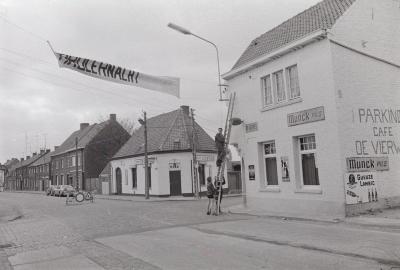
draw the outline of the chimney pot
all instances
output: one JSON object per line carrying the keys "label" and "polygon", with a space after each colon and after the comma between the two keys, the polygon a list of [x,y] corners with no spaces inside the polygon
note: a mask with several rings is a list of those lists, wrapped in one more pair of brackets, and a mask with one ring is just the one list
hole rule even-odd
{"label": "chimney pot", "polygon": [[20,160],[21,162],[24,161],[24,158],[21,158]]}
{"label": "chimney pot", "polygon": [[115,121],[116,121],[116,114],[110,114],[110,120]]}
{"label": "chimney pot", "polygon": [[40,154],[43,154],[44,153],[44,149],[41,149],[40,152]]}
{"label": "chimney pot", "polygon": [[89,126],[89,123],[80,123],[80,130],[82,130]]}
{"label": "chimney pot", "polygon": [[185,105],[182,105],[181,108],[183,112],[187,115],[189,115],[189,106]]}
{"label": "chimney pot", "polygon": [[26,156],[26,160],[30,159],[30,156]]}

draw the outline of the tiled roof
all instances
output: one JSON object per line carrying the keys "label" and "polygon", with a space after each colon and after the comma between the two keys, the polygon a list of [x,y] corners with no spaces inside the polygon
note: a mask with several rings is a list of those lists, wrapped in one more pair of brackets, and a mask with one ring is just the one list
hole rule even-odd
{"label": "tiled roof", "polygon": [[[181,109],[179,109],[174,111],[166,113],[147,119],[148,141],[148,153],[161,152],[184,151],[192,150],[191,144],[192,130],[191,117]],[[144,128],[142,125],[135,133],[116,154],[113,158],[114,159],[131,156],[144,155]],[[195,128],[197,137],[196,142],[196,150],[200,152],[217,152],[214,141],[195,121]],[[174,147],[177,142],[179,142],[180,146],[179,148]]]}
{"label": "tiled roof", "polygon": [[40,153],[39,155],[36,155],[24,160],[19,163],[18,164],[17,168],[18,168],[30,165],[40,158],[41,157]]}
{"label": "tiled roof", "polygon": [[289,43],[304,37],[309,34],[318,30],[329,29],[334,25],[337,20],[356,0],[324,0],[284,22],[276,27],[253,40],[231,69],[235,69],[275,50]]}
{"label": "tiled roof", "polygon": [[52,152],[47,152],[38,159],[33,163],[29,166],[37,166],[42,165],[48,163],[49,163],[51,158],[50,157],[52,154]]}
{"label": "tiled roof", "polygon": [[51,152],[51,156],[55,156],[75,149],[75,139],[77,136],[78,140],[78,148],[84,148],[109,122],[111,120],[107,120],[99,124],[93,124],[86,127],[81,130],[78,130],[72,133],[55,151]]}

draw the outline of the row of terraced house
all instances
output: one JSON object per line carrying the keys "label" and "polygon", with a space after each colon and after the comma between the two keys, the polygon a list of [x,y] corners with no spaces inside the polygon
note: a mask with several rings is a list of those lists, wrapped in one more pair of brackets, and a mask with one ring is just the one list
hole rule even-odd
{"label": "row of terraced house", "polygon": [[[45,191],[49,185],[70,185],[86,190],[95,190],[100,193],[107,194],[121,194],[144,195],[145,185],[144,146],[144,126],[138,128],[132,136],[118,123],[115,114],[110,114],[110,119],[99,124],[81,123],[79,130],[74,131],[60,146],[56,146],[53,151],[47,149],[24,158],[8,160],[6,164],[5,188],[9,190],[26,190]],[[216,163],[216,150],[213,139],[191,118],[188,106],[182,106],[176,110],[152,117],[147,120],[149,165],[148,170],[151,196],[191,196],[197,192],[206,193],[206,178],[215,176],[217,170]],[[231,187],[231,192],[237,192],[241,190],[240,169],[235,170],[230,166],[230,173],[226,175],[228,180],[224,188]],[[196,150],[196,159],[193,163],[193,144]]]}

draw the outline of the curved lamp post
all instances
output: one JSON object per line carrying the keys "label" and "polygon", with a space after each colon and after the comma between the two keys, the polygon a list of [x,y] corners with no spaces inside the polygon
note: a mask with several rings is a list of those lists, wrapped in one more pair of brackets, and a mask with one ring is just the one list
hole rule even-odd
{"label": "curved lamp post", "polygon": [[220,69],[219,54],[218,47],[212,42],[204,38],[197,35],[182,27],[172,23],[168,23],[168,27],[185,35],[191,35],[200,39],[212,45],[216,50],[217,55],[218,75],[218,82],[220,97],[219,101],[228,101],[228,99],[224,99],[222,98],[221,81]]}

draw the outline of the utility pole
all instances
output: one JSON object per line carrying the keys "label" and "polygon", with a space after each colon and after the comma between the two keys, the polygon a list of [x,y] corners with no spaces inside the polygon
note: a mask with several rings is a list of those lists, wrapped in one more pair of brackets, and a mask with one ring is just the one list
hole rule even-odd
{"label": "utility pole", "polygon": [[194,112],[193,108],[191,108],[191,112],[192,128],[192,145],[193,163],[193,182],[195,194],[196,198],[199,198],[198,175],[197,170],[196,149],[196,145],[195,141],[196,135],[195,129]]}
{"label": "utility pole", "polygon": [[78,137],[75,137],[75,159],[76,167],[75,165],[76,169],[76,189],[79,190],[79,180],[78,163]]}
{"label": "utility pole", "polygon": [[149,199],[149,181],[148,168],[148,163],[147,140],[147,119],[146,112],[144,112],[144,134],[145,146],[144,144],[145,150],[145,199]]}

